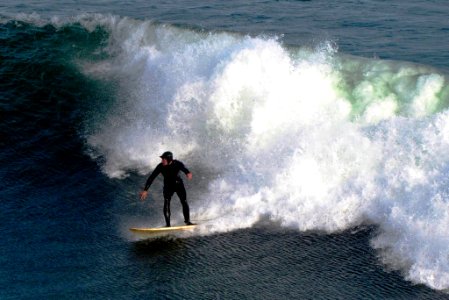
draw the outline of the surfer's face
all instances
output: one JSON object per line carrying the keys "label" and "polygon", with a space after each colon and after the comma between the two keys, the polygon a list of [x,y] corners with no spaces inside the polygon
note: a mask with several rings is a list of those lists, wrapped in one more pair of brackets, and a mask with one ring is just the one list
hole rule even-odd
{"label": "surfer's face", "polygon": [[168,164],[168,160],[163,158],[161,159],[163,166],[169,165]]}

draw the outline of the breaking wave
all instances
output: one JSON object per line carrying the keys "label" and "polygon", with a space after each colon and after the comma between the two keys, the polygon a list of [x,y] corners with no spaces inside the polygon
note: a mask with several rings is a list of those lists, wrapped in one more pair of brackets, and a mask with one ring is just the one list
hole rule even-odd
{"label": "breaking wave", "polygon": [[[312,47],[288,47],[275,37],[254,37],[222,32],[202,32],[132,19],[101,15],[83,15],[72,21],[90,30],[100,27],[108,32],[108,40],[103,50],[108,53],[104,59],[79,61],[78,65],[85,75],[116,83],[116,98],[113,105],[91,131],[85,141],[109,177],[121,178],[136,170],[145,175],[158,163],[158,154],[170,149],[193,169],[201,170],[211,175],[204,190],[197,191],[198,208],[193,213],[199,218],[216,220],[201,229],[203,234],[250,227],[262,220],[269,220],[300,231],[317,230],[332,233],[367,224],[376,224],[378,233],[371,242],[385,264],[404,273],[408,280],[442,290],[449,288],[449,142],[448,79],[444,74],[430,67],[403,62],[353,57],[341,54],[331,41]],[[67,22],[52,20],[54,26],[67,26]]]}

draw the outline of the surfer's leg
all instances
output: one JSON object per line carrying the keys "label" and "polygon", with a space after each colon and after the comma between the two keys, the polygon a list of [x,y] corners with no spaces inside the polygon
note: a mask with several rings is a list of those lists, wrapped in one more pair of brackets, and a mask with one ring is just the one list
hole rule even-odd
{"label": "surfer's leg", "polygon": [[178,185],[176,192],[181,202],[183,210],[183,213],[186,225],[190,223],[190,221],[189,206],[187,202],[187,200],[186,191],[183,185]]}
{"label": "surfer's leg", "polygon": [[167,189],[164,188],[164,193],[163,191],[164,197],[164,206],[163,211],[167,227],[170,227],[170,218],[171,214],[170,209],[170,204],[171,198],[175,191]]}

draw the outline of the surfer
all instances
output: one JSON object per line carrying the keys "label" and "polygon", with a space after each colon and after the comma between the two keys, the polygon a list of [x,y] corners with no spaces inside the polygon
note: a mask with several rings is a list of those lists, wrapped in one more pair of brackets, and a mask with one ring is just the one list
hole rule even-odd
{"label": "surfer", "polygon": [[168,151],[163,153],[160,157],[162,161],[157,166],[147,180],[144,189],[140,194],[140,198],[143,202],[148,194],[148,190],[156,177],[161,173],[163,174],[164,178],[163,197],[164,195],[164,206],[163,210],[167,228],[170,227],[170,202],[172,197],[176,192],[181,202],[183,211],[184,219],[186,225],[194,225],[190,220],[189,207],[187,201],[186,191],[182,180],[179,175],[179,171],[185,172],[187,179],[192,180],[192,173],[186,168],[182,162],[173,159],[173,153]]}

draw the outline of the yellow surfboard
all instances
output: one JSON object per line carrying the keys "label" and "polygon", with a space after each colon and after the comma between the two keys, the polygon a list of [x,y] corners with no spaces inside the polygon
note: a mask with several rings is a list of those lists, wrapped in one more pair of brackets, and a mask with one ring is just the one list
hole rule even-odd
{"label": "yellow surfboard", "polygon": [[189,231],[193,230],[196,226],[197,225],[185,225],[181,226],[166,227],[156,228],[130,228],[130,231],[137,235],[147,237],[153,237],[174,234],[185,231]]}

